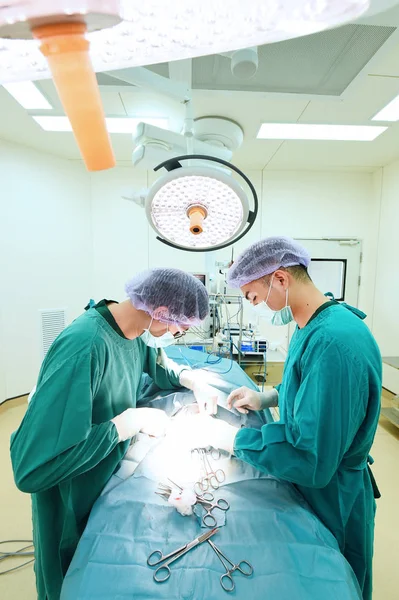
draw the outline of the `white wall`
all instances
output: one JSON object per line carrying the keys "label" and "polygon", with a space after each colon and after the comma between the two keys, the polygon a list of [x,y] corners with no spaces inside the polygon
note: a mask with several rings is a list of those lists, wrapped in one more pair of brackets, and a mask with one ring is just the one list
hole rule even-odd
{"label": "white wall", "polygon": [[124,283],[132,275],[137,272],[148,268],[149,262],[149,252],[148,248],[149,240],[148,224],[143,210],[133,203],[122,199],[122,194],[129,188],[140,189],[147,186],[147,172],[133,171],[132,167],[117,167],[111,170],[95,173],[88,175],[91,182],[91,207],[93,266],[93,298],[97,301],[103,298],[120,300],[124,298]]}
{"label": "white wall", "polygon": [[1,362],[3,374],[0,378],[0,400],[28,392],[35,382],[41,360],[39,309],[66,307],[69,322],[79,314],[87,301],[91,290],[92,262],[90,214],[90,181],[82,165],[55,158],[17,145],[0,141],[0,170],[1,192],[0,200],[1,310]]}
{"label": "white wall", "polygon": [[[398,243],[399,207],[399,161],[382,169],[382,173],[376,174],[376,186],[380,188],[379,198],[380,202],[380,212],[377,263],[375,286],[374,319],[374,333],[382,351],[383,356],[399,356],[399,319],[398,315],[399,303],[399,275],[398,260],[399,256]],[[384,367],[384,385],[393,392],[399,394],[399,370],[388,367]]]}

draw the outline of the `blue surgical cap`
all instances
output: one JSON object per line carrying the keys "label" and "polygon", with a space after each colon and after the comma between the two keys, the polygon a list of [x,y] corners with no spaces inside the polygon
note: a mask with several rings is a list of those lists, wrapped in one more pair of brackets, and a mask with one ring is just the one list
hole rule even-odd
{"label": "blue surgical cap", "polygon": [[228,271],[227,279],[229,287],[238,288],[262,277],[270,274],[282,267],[286,267],[302,265],[307,268],[310,263],[310,256],[306,249],[291,238],[283,237],[269,237],[252,245],[239,256],[237,260]]}
{"label": "blue surgical cap", "polygon": [[157,309],[165,306],[165,313],[160,316],[158,312],[156,319],[165,323],[189,326],[201,323],[209,312],[209,300],[207,290],[201,281],[192,275],[178,269],[166,268],[157,268],[139,273],[126,283],[125,290],[132,304],[136,309],[146,311],[152,318]]}

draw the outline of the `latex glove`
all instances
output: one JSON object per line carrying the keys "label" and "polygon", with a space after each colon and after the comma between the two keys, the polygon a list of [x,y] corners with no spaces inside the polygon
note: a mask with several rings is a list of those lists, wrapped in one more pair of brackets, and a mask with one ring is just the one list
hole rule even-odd
{"label": "latex glove", "polygon": [[228,408],[236,408],[240,413],[247,414],[251,410],[255,410],[255,411],[278,406],[278,391],[273,388],[264,392],[259,392],[245,387],[241,387],[230,394],[227,401]]}
{"label": "latex glove", "polygon": [[196,400],[199,406],[200,412],[204,414],[213,415],[217,413],[217,409],[219,393],[215,388],[206,383],[206,379],[210,375],[204,370],[198,369],[200,370],[184,370],[180,375],[180,384],[185,387],[193,391]]}
{"label": "latex glove", "polygon": [[169,423],[169,419],[164,411],[152,408],[130,408],[110,420],[115,424],[119,437],[119,442],[122,442],[135,436],[137,433],[142,432],[154,437],[161,437],[165,435]]}

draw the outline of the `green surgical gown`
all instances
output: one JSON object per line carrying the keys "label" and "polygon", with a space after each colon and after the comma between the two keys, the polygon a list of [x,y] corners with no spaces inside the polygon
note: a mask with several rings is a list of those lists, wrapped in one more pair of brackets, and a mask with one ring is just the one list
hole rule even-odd
{"label": "green surgical gown", "polygon": [[365,600],[372,600],[372,567],[375,503],[367,462],[379,418],[382,381],[382,362],[378,347],[368,328],[362,321],[364,314],[346,305],[330,303],[302,329],[297,329],[291,342],[279,391],[280,421],[262,426],[261,430],[243,429],[238,432],[235,442],[235,453],[237,457],[274,476],[294,483],[318,516],[336,537],[342,552],[354,570]]}
{"label": "green surgical gown", "polygon": [[94,503],[126,452],[129,442],[119,443],[115,425],[109,421],[129,407],[135,407],[142,372],[148,373],[161,389],[173,389],[179,386],[179,375],[182,368],[167,360],[164,352],[148,348],[140,338],[133,340],[124,339],[94,307],[70,324],[52,345],[43,363],[35,392],[20,427],[11,437],[11,455],[15,480],[19,489],[32,495],[33,531],[35,550],[35,566],[38,596],[39,600],[58,600],[63,580]]}

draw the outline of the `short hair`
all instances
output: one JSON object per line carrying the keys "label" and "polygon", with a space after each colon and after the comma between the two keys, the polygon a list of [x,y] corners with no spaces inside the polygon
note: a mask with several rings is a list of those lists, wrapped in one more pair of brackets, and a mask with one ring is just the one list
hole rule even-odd
{"label": "short hair", "polygon": [[[306,267],[302,265],[294,265],[296,266],[285,267],[281,267],[275,270],[280,270],[285,271],[291,274],[294,279],[299,282],[306,283],[313,281],[310,276]],[[268,285],[273,274],[265,276],[265,280]]]}

